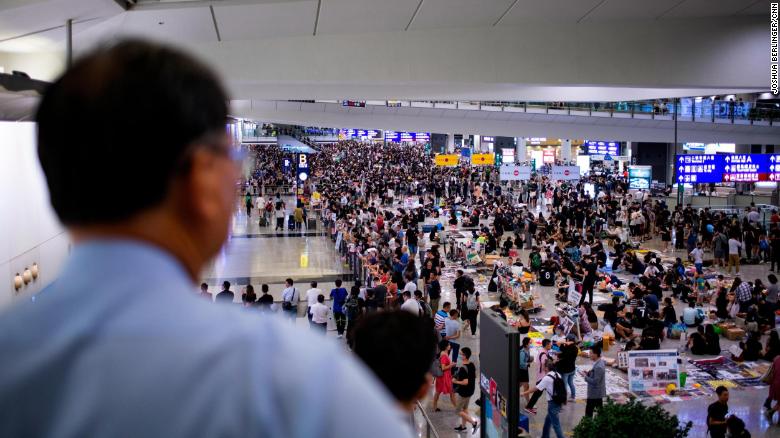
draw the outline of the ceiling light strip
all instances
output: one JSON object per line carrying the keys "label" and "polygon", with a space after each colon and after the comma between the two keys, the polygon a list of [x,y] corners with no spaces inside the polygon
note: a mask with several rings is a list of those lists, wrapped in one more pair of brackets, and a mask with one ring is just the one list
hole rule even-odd
{"label": "ceiling light strip", "polygon": [[[0,39],[0,43],[2,43],[34,35],[51,31],[58,29],[65,28],[64,22],[62,25],[55,26],[43,29],[37,30],[23,34],[10,37],[4,39]],[[89,19],[79,20],[74,20],[72,24],[80,24],[104,18],[105,17],[94,17]]]}
{"label": "ceiling light strip", "polygon": [[493,24],[492,26],[494,27],[499,24],[504,17],[509,13],[518,2],[520,0],[514,0],[513,2],[504,12]]}
{"label": "ceiling light strip", "polygon": [[218,42],[221,42],[221,37],[213,5],[210,5],[209,7],[213,23],[214,28]]}
{"label": "ceiling light strip", "polygon": [[603,0],[594,6],[589,10],[582,16],[577,20],[577,23],[579,23],[594,11],[607,1],[608,0]]}
{"label": "ceiling light strip", "polygon": [[320,15],[321,7],[322,0],[318,0],[317,5],[315,19],[314,25],[313,36],[316,36],[318,28],[318,23]]}
{"label": "ceiling light strip", "polygon": [[408,31],[412,23],[416,17],[422,5],[424,0],[420,0],[410,20],[406,26],[404,30],[404,31]]}

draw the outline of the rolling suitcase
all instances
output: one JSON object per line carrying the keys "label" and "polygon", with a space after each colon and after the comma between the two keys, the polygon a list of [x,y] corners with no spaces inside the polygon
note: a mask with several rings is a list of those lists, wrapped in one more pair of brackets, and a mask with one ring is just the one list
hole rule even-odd
{"label": "rolling suitcase", "polygon": [[317,228],[317,222],[316,218],[308,218],[307,221],[307,229],[310,230],[316,230]]}

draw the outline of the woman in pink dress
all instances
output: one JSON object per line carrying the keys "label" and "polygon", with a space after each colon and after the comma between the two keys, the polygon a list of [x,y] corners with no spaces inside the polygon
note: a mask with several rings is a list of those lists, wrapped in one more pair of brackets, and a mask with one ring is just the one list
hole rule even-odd
{"label": "woman in pink dress", "polygon": [[439,342],[440,354],[439,359],[442,371],[442,375],[435,380],[435,394],[433,400],[433,408],[435,412],[439,412],[440,410],[437,405],[440,394],[450,395],[449,396],[454,407],[456,404],[454,394],[452,387],[452,378],[451,369],[457,365],[450,360],[450,351],[451,347],[449,341],[443,340]]}

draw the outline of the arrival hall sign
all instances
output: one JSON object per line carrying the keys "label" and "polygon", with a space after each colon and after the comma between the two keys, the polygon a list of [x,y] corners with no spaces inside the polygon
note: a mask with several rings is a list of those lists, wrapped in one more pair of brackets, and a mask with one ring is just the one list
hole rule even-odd
{"label": "arrival hall sign", "polygon": [[693,183],[747,182],[770,181],[780,181],[780,154],[689,154],[685,155],[677,155],[675,159],[676,183]]}

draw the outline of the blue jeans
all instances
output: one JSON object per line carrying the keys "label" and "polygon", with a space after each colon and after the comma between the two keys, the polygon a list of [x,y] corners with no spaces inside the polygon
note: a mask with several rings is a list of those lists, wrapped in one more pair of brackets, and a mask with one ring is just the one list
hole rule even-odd
{"label": "blue jeans", "polygon": [[561,373],[561,376],[564,381],[568,386],[570,391],[569,397],[573,399],[574,398],[576,393],[574,383],[574,377],[576,370],[575,371],[568,373]]}
{"label": "blue jeans", "polygon": [[451,348],[451,353],[452,361],[456,363],[457,363],[460,348],[460,344],[452,341],[449,341]]}
{"label": "blue jeans", "polygon": [[417,253],[417,246],[415,245],[408,245],[409,254],[413,255]]}
{"label": "blue jeans", "polygon": [[550,400],[548,402],[547,416],[546,414],[541,438],[550,438],[549,430],[551,425],[555,432],[557,438],[564,438],[559,419],[559,414],[562,406]]}
{"label": "blue jeans", "polygon": [[703,274],[703,263],[694,263],[695,267],[698,274]]}

